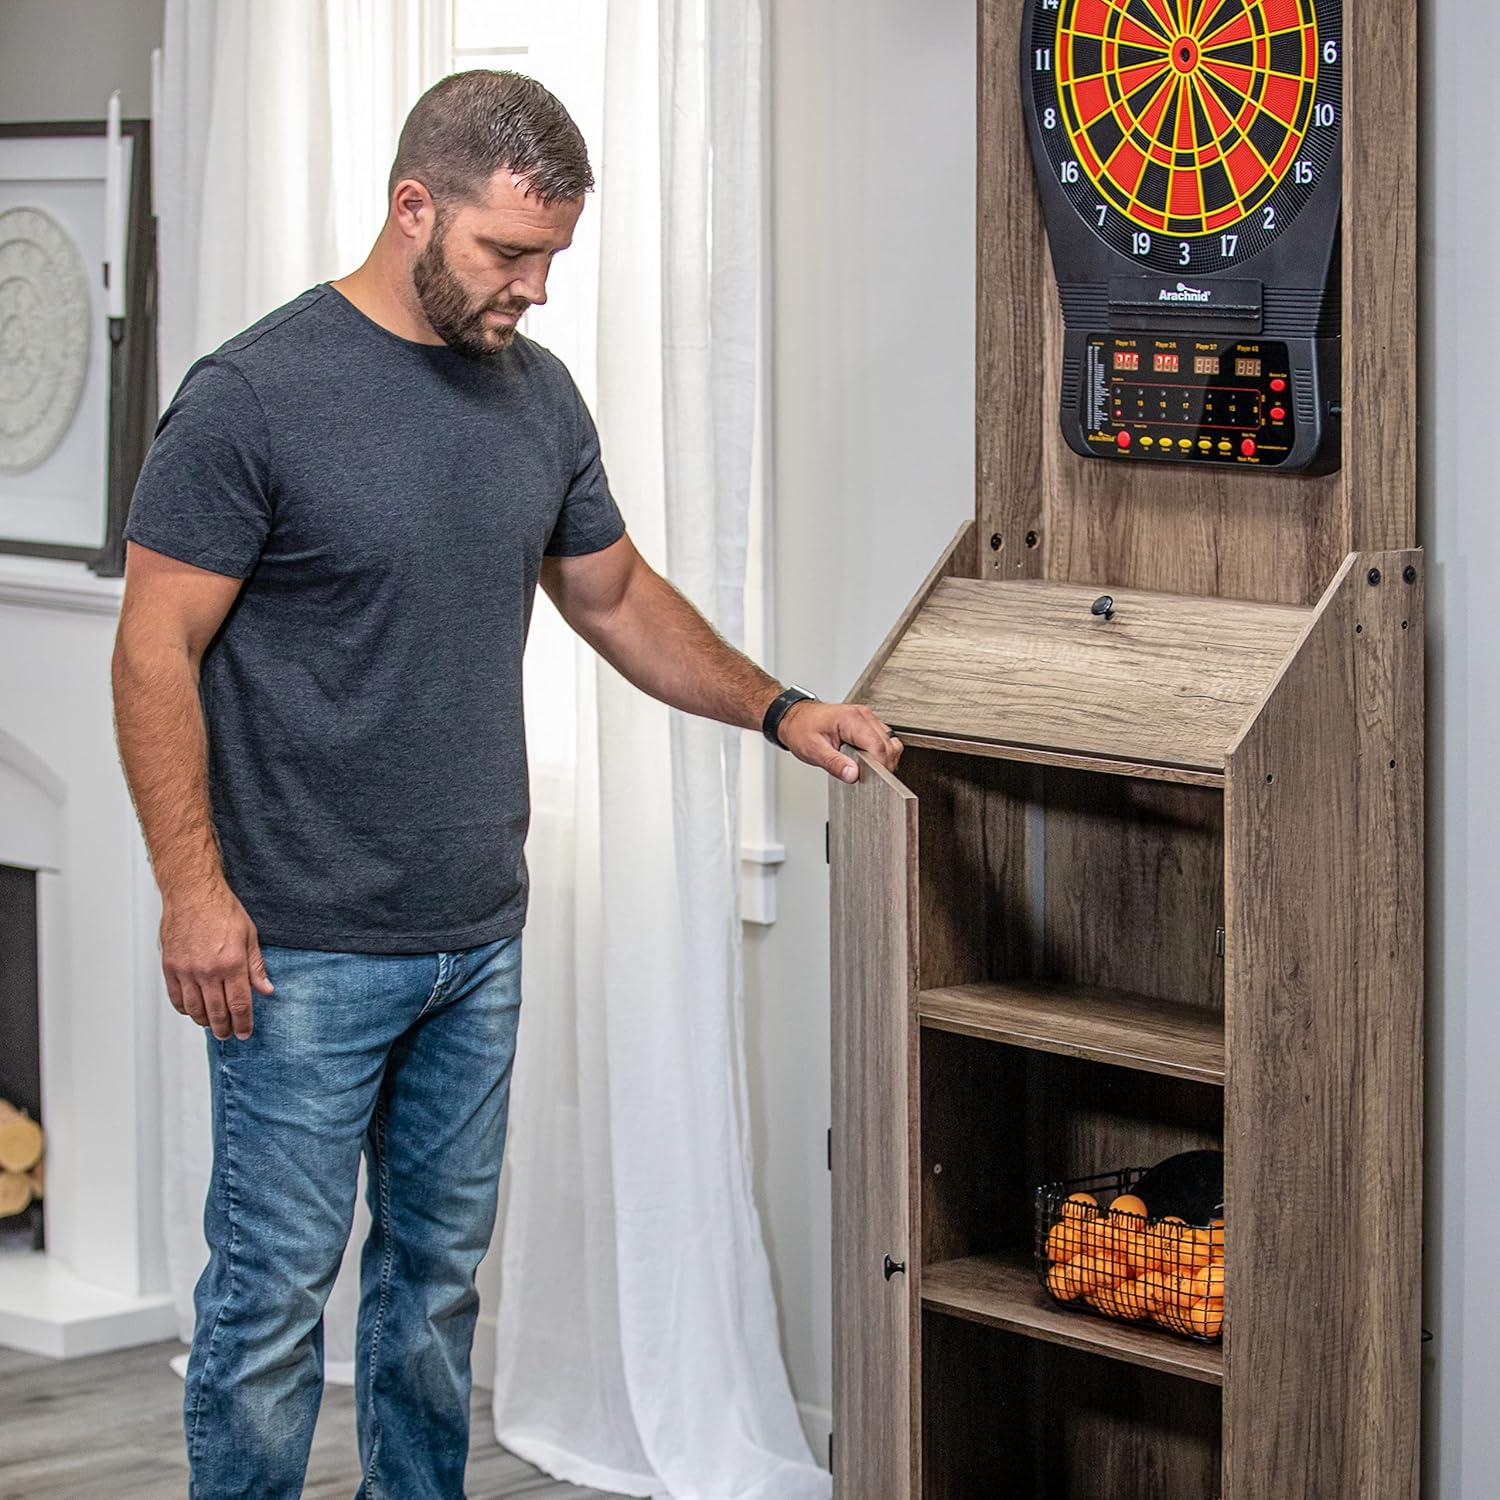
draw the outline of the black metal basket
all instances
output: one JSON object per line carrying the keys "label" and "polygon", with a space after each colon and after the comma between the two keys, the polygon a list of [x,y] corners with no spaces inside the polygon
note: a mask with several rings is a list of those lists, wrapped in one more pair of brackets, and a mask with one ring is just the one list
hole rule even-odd
{"label": "black metal basket", "polygon": [[1224,1325],[1224,1223],[1189,1224],[1175,1217],[1153,1218],[1126,1208],[1111,1212],[1114,1202],[1131,1193],[1147,1169],[1138,1167],[1039,1186],[1036,1190],[1035,1258],[1038,1275],[1049,1296],[1060,1305],[1123,1322],[1160,1326],[1194,1342],[1219,1343]]}

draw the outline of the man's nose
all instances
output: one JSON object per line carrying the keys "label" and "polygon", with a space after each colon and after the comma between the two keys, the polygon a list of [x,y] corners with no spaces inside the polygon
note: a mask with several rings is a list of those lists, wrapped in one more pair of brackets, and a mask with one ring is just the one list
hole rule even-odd
{"label": "man's nose", "polygon": [[546,271],[544,269],[524,274],[515,284],[515,290],[532,305],[543,305],[546,301]]}

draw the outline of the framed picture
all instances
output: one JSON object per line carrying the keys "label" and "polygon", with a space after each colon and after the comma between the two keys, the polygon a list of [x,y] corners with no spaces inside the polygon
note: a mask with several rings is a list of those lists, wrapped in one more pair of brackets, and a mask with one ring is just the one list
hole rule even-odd
{"label": "framed picture", "polygon": [[129,120],[120,123],[119,224],[114,232],[124,248],[124,314],[113,318],[104,274],[111,234],[107,221],[108,141],[105,121],[0,124],[0,552],[79,560],[104,577],[123,574],[125,512],[157,420],[155,231],[151,208],[149,121]]}

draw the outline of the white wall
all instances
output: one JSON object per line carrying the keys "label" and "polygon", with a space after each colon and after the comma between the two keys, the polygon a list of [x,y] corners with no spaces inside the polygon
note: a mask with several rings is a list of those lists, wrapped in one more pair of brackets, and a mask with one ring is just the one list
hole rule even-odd
{"label": "white wall", "polygon": [[164,0],[0,0],[0,119],[8,121],[43,121],[104,118],[109,92],[122,89],[122,114],[128,118],[150,115],[150,51],[162,42]]}
{"label": "white wall", "polygon": [[1423,7],[1422,296],[1422,487],[1418,537],[1429,550],[1428,877],[1427,1325],[1437,1336],[1428,1349],[1425,1405],[1428,1494],[1447,1500],[1483,1500],[1500,1492],[1500,1132],[1496,1079],[1500,1061],[1500,1009],[1491,986],[1500,970],[1500,774],[1500,670],[1494,597],[1500,562],[1496,437],[1500,429],[1500,305],[1495,248],[1500,232],[1500,180],[1493,143],[1500,128],[1500,11],[1488,0],[1439,0]]}

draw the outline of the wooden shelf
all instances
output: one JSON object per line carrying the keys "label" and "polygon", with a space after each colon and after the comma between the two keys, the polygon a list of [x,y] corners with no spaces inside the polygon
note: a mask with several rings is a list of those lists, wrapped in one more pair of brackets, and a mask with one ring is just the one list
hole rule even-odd
{"label": "wooden shelf", "polygon": [[1225,1073],[1223,1013],[1208,1008],[1049,980],[1026,980],[972,984],[925,990],[917,997],[921,1025],[984,1039],[1222,1086]]}
{"label": "wooden shelf", "polygon": [[1223,1384],[1222,1346],[1195,1343],[1172,1334],[1064,1309],[1053,1303],[1039,1285],[1029,1261],[1016,1256],[984,1255],[933,1264],[922,1271],[922,1300],[925,1308],[1042,1340],[1213,1385]]}

